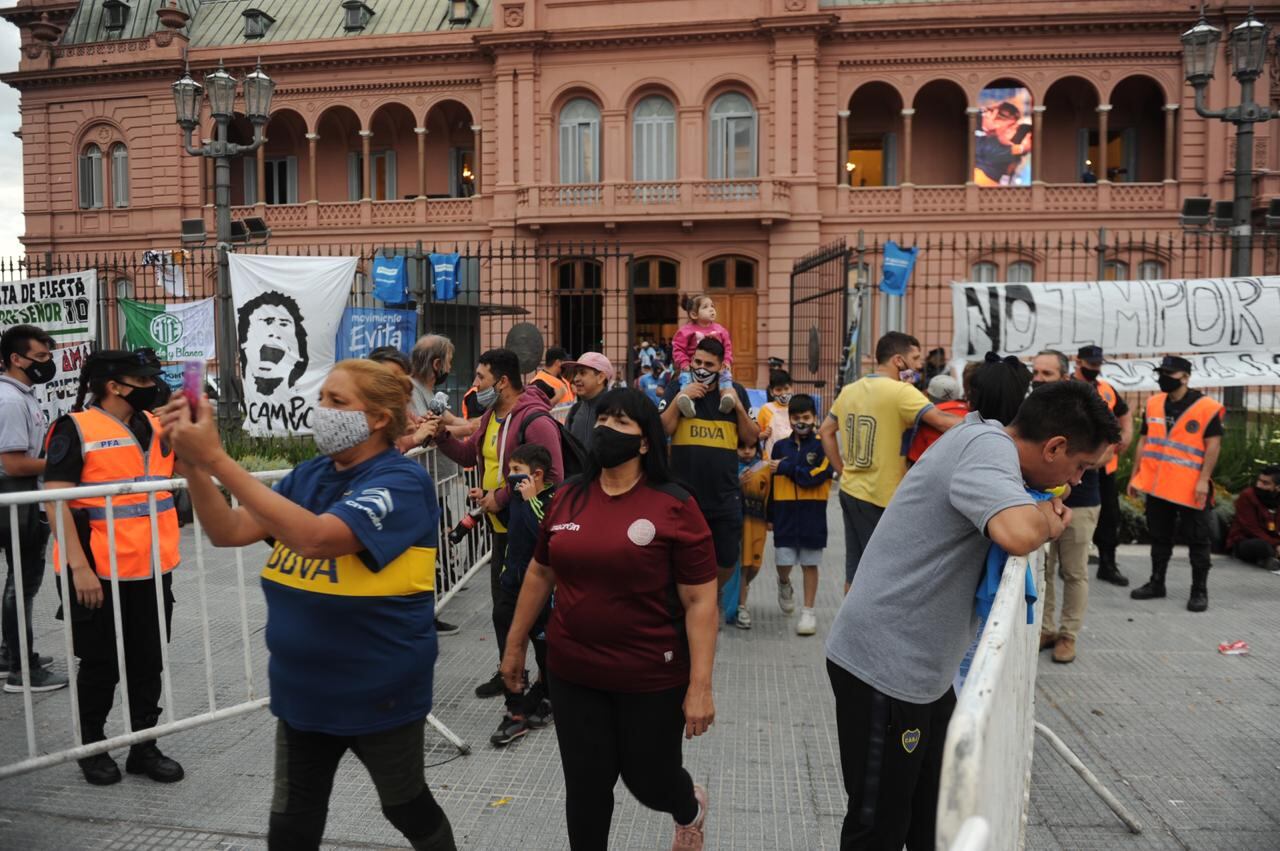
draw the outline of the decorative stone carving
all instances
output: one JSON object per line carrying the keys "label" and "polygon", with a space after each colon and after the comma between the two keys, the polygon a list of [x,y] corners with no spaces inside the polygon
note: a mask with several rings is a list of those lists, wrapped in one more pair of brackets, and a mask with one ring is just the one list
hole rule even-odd
{"label": "decorative stone carving", "polygon": [[176,0],[168,0],[167,3],[157,8],[156,15],[161,25],[171,32],[185,27],[190,17],[188,13],[178,7]]}
{"label": "decorative stone carving", "polygon": [[157,30],[152,36],[157,47],[169,47],[174,41],[174,30]]}
{"label": "decorative stone carving", "polygon": [[50,21],[48,13],[43,11],[39,20],[29,25],[28,29],[33,40],[45,44],[50,44],[57,41],[62,31],[60,27]]}
{"label": "decorative stone carving", "polygon": [[518,4],[508,4],[503,7],[503,17],[504,25],[508,28],[519,28],[524,26],[525,15],[523,2]]}
{"label": "decorative stone carving", "polygon": [[805,0],[786,0],[785,7],[787,11],[796,12],[800,12],[804,11],[807,4]]}

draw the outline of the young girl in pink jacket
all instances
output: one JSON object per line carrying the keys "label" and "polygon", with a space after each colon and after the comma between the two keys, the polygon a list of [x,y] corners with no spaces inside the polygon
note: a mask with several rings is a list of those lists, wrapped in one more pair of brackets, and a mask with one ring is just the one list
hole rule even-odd
{"label": "young girl in pink jacket", "polygon": [[[701,294],[686,298],[685,307],[690,321],[679,329],[672,340],[673,360],[675,367],[679,372],[679,386],[683,389],[693,378],[690,369],[690,361],[699,342],[710,336],[721,342],[725,350],[724,366],[718,381],[721,396],[720,409],[723,414],[732,411],[735,404],[731,369],[733,357],[731,338],[728,330],[716,322],[717,314],[713,299],[709,295]],[[684,399],[692,407],[688,397],[680,396],[677,401]]]}

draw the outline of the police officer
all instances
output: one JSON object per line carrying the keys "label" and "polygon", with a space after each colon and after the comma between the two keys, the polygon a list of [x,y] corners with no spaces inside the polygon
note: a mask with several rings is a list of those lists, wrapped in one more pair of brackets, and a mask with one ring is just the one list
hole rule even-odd
{"label": "police officer", "polygon": [[[162,659],[159,642],[168,639],[172,612],[171,571],[179,562],[179,529],[172,493],[155,493],[157,514],[152,520],[145,492],[113,497],[115,567],[119,581],[119,598],[115,600],[111,585],[112,565],[105,497],[81,498],[61,503],[68,552],[61,553],[55,542],[54,561],[64,595],[61,616],[71,617],[74,653],[80,659],[77,682],[82,739],[86,744],[105,740],[104,728],[119,678],[112,607],[118,605],[122,627],[131,730],[154,728],[160,713]],[[47,438],[45,488],[52,489],[98,484],[155,481],[174,477],[174,456],[151,409],[166,396],[156,378],[162,373],[153,351],[145,349],[137,352],[103,350],[91,356],[82,368],[80,389],[74,411],[56,421]],[[162,754],[153,740],[132,746],[125,767],[129,773],[143,774],[158,782],[177,782],[185,776],[181,765]],[[120,782],[120,771],[108,752],[78,760],[86,780],[96,786]],[[159,538],[158,568],[162,581],[164,620],[158,618],[152,548],[152,522]]]}
{"label": "police officer", "polygon": [[1120,509],[1116,481],[1119,457],[1127,451],[1133,436],[1132,411],[1113,386],[1099,377],[1105,358],[1101,346],[1089,345],[1078,349],[1075,377],[1093,386],[1108,405],[1121,428],[1121,441],[1111,459],[1100,472],[1099,483],[1101,510],[1092,541],[1098,550],[1097,579],[1122,587],[1128,587],[1129,581],[1118,568],[1116,558]]}
{"label": "police officer", "polygon": [[1165,356],[1157,369],[1160,392],[1149,398],[1137,450],[1138,466],[1129,483],[1129,495],[1146,494],[1146,521],[1151,539],[1152,576],[1149,582],[1131,592],[1131,598],[1141,600],[1166,597],[1165,577],[1177,526],[1181,526],[1187,536],[1192,572],[1192,585],[1187,610],[1201,613],[1208,607],[1207,576],[1211,565],[1208,513],[1211,509],[1212,476],[1221,448],[1223,405],[1188,387],[1192,364],[1183,357]]}

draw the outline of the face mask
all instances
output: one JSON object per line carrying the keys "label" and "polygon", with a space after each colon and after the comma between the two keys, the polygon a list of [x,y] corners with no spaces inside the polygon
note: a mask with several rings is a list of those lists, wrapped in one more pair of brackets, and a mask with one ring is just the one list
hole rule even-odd
{"label": "face mask", "polygon": [[1160,374],[1157,380],[1158,385],[1160,390],[1165,393],[1171,393],[1177,391],[1182,385],[1181,380],[1171,376]]}
{"label": "face mask", "polygon": [[792,432],[801,437],[806,437],[813,433],[814,424],[810,423],[792,423]]}
{"label": "face mask", "polygon": [[595,428],[591,450],[591,454],[603,469],[614,468],[639,456],[643,438],[639,435],[625,434],[607,426],[600,425]]}
{"label": "face mask", "polygon": [[712,384],[716,378],[716,373],[711,370],[703,368],[695,368],[691,373],[695,381],[704,384]]}
{"label": "face mask", "polygon": [[487,411],[492,407],[497,400],[498,396],[497,388],[493,386],[477,391],[476,396],[476,400],[483,410]]}
{"label": "face mask", "polygon": [[1036,389],[1043,386],[1048,383],[1044,381],[1040,380],[1034,380],[1030,382],[1032,390]]}
{"label": "face mask", "polygon": [[908,369],[899,371],[899,379],[904,382],[914,384],[919,381],[921,374],[919,371],[912,369]]}
{"label": "face mask", "polygon": [[1280,500],[1280,492],[1273,490],[1267,491],[1254,488],[1261,503],[1266,507],[1271,508],[1275,507]]}
{"label": "face mask", "polygon": [[320,453],[327,456],[338,454],[359,445],[368,439],[371,433],[366,415],[363,411],[342,410],[318,406],[314,410],[314,437],[317,448]]}
{"label": "face mask", "polygon": [[529,478],[529,476],[525,474],[515,474],[507,477],[507,482],[510,490],[513,494],[516,493],[521,484]]}
{"label": "face mask", "polygon": [[1087,381],[1092,383],[1096,381],[1100,374],[1100,370],[1088,368],[1083,366],[1079,368],[1080,375]]}
{"label": "face mask", "polygon": [[788,404],[791,399],[793,394],[789,393],[779,394],[776,397],[776,401],[779,405],[784,406]]}
{"label": "face mask", "polygon": [[154,409],[157,405],[159,394],[159,388],[154,385],[147,387],[134,387],[128,395],[124,397],[134,411],[140,412]]}
{"label": "face mask", "polygon": [[48,361],[33,361],[31,365],[22,368],[24,372],[32,383],[38,385],[44,384],[52,380],[57,375],[57,365],[52,359]]}

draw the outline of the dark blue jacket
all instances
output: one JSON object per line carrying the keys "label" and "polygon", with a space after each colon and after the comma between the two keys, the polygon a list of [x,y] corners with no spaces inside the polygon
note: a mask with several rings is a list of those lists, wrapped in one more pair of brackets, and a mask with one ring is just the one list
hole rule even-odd
{"label": "dark blue jacket", "polygon": [[801,440],[795,434],[774,444],[771,457],[780,462],[774,473],[769,507],[775,547],[822,549],[827,545],[827,503],[834,471],[817,437],[812,435]]}
{"label": "dark blue jacket", "polygon": [[527,502],[514,490],[509,505],[507,550],[500,582],[505,589],[518,593],[536,548],[542,519],[556,491],[554,486],[546,488],[531,501]]}

